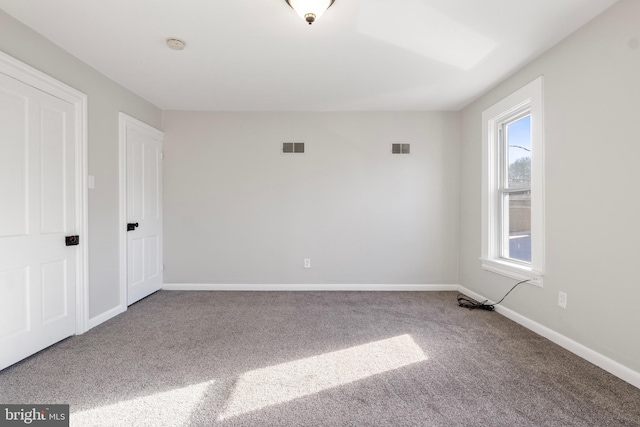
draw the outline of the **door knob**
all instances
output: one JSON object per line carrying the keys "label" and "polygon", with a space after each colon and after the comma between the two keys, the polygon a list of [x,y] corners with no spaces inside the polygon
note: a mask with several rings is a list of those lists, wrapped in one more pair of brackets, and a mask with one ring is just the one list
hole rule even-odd
{"label": "door knob", "polygon": [[66,246],[74,246],[79,244],[79,236],[77,235],[74,235],[70,236],[65,236],[65,242]]}
{"label": "door knob", "polygon": [[135,229],[140,225],[137,222],[135,223],[128,223],[127,226],[127,231],[135,231]]}

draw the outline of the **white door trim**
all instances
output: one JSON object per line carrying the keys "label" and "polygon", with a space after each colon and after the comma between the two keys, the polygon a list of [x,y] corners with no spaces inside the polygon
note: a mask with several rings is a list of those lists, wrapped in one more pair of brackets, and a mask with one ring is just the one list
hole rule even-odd
{"label": "white door trim", "polygon": [[78,143],[76,147],[76,228],[79,232],[80,238],[80,244],[78,249],[76,288],[76,334],[82,334],[89,329],[88,249],[88,234],[87,159],[87,95],[20,61],[5,53],[0,50],[0,72],[8,76],[65,101],[73,105],[76,125],[75,133]]}
{"label": "white door trim", "polygon": [[119,116],[119,178],[119,212],[120,216],[119,221],[120,270],[119,305],[118,309],[121,313],[127,310],[127,274],[128,270],[127,251],[127,159],[126,153],[127,153],[126,141],[127,129],[134,129],[138,132],[148,135],[154,138],[163,139],[164,133],[141,121],[120,111]]}

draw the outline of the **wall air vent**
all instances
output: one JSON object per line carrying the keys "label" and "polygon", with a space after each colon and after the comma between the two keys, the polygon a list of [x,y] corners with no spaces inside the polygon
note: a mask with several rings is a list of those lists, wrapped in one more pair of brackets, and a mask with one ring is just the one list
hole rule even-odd
{"label": "wall air vent", "polygon": [[408,143],[392,143],[392,154],[410,154],[410,144]]}
{"label": "wall air vent", "polygon": [[300,154],[305,153],[305,143],[303,142],[283,142],[282,145],[282,153],[287,154]]}

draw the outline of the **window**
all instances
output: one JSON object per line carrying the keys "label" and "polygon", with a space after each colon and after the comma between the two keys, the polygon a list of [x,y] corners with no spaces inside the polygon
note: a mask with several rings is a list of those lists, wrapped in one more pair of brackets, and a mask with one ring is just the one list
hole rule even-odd
{"label": "window", "polygon": [[541,285],[544,268],[544,195],[542,81],[540,77],[483,112],[483,198],[482,221],[482,268],[520,280],[530,279],[533,283]]}
{"label": "window", "polygon": [[497,187],[499,208],[498,212],[500,225],[499,229],[500,257],[507,260],[512,260],[527,263],[531,263],[531,153],[532,155],[530,124],[531,118],[529,106],[522,111],[518,111],[498,126],[498,151],[500,151],[499,180]]}

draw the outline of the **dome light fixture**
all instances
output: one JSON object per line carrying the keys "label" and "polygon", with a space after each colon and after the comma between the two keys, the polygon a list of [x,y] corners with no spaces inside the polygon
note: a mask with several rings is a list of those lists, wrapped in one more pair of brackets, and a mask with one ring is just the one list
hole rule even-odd
{"label": "dome light fixture", "polygon": [[167,46],[172,49],[175,50],[183,50],[185,47],[185,43],[183,40],[176,38],[168,38],[166,41]]}
{"label": "dome light fixture", "polygon": [[296,12],[301,17],[310,25],[322,16],[323,13],[333,4],[335,0],[285,0]]}

